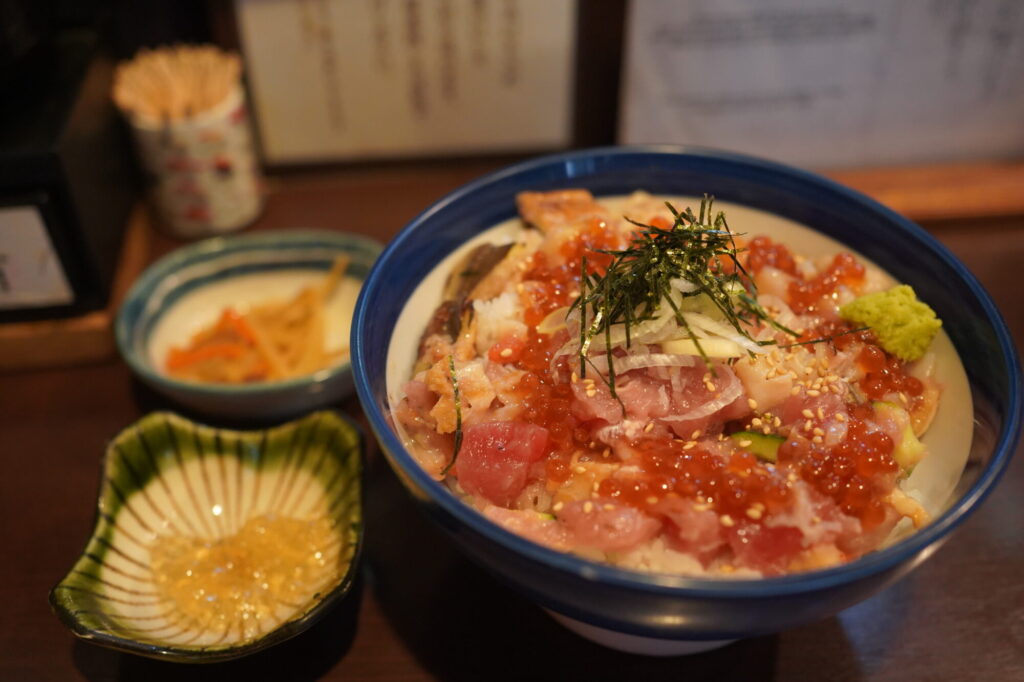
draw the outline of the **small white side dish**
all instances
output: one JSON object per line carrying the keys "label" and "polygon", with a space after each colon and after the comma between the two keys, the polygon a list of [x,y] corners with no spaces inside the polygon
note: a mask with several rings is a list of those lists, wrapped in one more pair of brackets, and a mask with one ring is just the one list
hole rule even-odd
{"label": "small white side dish", "polygon": [[198,331],[214,323],[227,307],[243,314],[253,306],[270,301],[287,300],[324,277],[337,256],[345,253],[350,260],[344,277],[328,298],[325,314],[325,346],[328,351],[347,348],[353,310],[361,284],[382,247],[371,239],[340,233],[298,230],[216,238],[176,250],[150,267],[133,286],[119,312],[115,330],[120,353],[142,381],[180,405],[205,415],[242,419],[275,419],[299,414],[340,401],[352,392],[351,366],[346,360],[311,374],[288,379],[232,385],[192,382],[170,376],[165,368],[169,349],[186,345]]}

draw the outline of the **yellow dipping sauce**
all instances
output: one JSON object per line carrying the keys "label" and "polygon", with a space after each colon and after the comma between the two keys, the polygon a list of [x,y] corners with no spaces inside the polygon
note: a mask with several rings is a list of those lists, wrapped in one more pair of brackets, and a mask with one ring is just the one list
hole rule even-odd
{"label": "yellow dipping sauce", "polygon": [[338,533],[329,519],[322,517],[310,520],[264,515],[249,520],[235,535],[217,539],[176,536],[162,536],[150,547],[150,564],[160,596],[173,604],[174,608],[203,629],[226,633],[228,639],[247,640],[269,630],[301,609],[335,576],[340,546]]}

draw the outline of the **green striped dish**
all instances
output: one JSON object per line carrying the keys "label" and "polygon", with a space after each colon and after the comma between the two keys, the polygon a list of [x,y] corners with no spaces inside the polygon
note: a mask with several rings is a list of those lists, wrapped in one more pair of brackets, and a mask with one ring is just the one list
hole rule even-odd
{"label": "green striped dish", "polygon": [[[337,414],[324,411],[275,428],[256,431],[231,431],[199,425],[175,414],[160,412],[148,415],[119,434],[106,450],[94,529],[83,553],[68,574],[50,593],[50,602],[60,619],[79,637],[105,646],[167,660],[211,662],[245,655],[288,639],[308,627],[352,587],[363,530],[361,491],[363,441],[357,428]],[[259,621],[235,619],[204,625],[180,613],[159,591],[150,564],[150,551],[165,535],[215,541],[234,535],[248,520],[262,516],[302,519],[327,518],[338,540],[325,548],[326,567],[318,576],[314,594],[303,604],[277,604],[273,613]]]}

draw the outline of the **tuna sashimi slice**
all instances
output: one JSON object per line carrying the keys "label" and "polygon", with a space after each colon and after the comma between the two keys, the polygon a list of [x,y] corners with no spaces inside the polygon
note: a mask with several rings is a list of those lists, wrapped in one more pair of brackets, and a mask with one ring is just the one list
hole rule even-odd
{"label": "tuna sashimi slice", "polygon": [[487,422],[467,427],[454,469],[460,484],[469,494],[482,496],[498,505],[507,506],[518,496],[527,483],[530,465],[544,457],[549,434],[545,428],[528,423],[514,422]]}

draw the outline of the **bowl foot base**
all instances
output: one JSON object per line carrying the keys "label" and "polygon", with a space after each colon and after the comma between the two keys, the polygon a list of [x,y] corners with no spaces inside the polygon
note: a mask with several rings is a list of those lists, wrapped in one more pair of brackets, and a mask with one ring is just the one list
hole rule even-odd
{"label": "bowl foot base", "polygon": [[737,640],[679,640],[640,636],[615,631],[584,623],[550,610],[545,609],[555,620],[571,631],[584,638],[606,647],[624,652],[652,656],[677,656],[695,654],[725,646]]}

